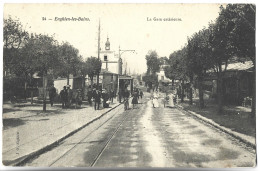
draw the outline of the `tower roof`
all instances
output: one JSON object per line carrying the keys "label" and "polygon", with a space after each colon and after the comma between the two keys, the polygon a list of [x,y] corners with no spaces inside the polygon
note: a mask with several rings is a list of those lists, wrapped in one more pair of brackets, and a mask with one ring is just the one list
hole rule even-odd
{"label": "tower roof", "polygon": [[109,38],[107,36],[107,40],[105,44],[105,48],[106,50],[110,50],[110,45]]}

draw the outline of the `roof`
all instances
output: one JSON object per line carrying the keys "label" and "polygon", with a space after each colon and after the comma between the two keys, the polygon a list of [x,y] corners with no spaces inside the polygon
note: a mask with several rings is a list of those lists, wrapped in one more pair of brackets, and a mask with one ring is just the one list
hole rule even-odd
{"label": "roof", "polygon": [[133,79],[131,76],[120,75],[119,78],[120,79],[126,79],[130,80]]}
{"label": "roof", "polygon": [[[253,62],[251,61],[244,61],[246,62],[241,62],[231,63],[227,65],[227,70],[225,71],[249,71],[253,69]],[[209,69],[207,72],[210,73],[215,71],[213,69]],[[226,65],[222,65],[223,71],[225,67],[225,66]]]}
{"label": "roof", "polygon": [[242,62],[244,63],[240,62],[236,63],[228,64],[227,69],[229,71],[242,71],[249,70],[253,68],[253,62],[251,61],[245,61],[247,62]]}
{"label": "roof", "polygon": [[119,74],[108,71],[105,69],[101,69],[101,70],[100,74],[107,73],[108,74],[112,74],[117,75]]}

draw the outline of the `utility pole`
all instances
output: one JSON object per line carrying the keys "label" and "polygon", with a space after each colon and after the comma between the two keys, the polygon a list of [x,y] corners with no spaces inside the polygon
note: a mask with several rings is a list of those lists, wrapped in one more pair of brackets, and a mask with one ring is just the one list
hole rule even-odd
{"label": "utility pole", "polygon": [[[98,58],[100,61],[100,21],[99,19],[99,23],[98,34]],[[98,70],[97,77],[97,91],[99,88],[99,72]]]}

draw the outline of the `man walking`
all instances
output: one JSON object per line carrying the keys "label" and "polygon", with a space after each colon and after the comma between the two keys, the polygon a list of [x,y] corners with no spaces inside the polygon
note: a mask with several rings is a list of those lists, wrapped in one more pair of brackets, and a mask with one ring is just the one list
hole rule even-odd
{"label": "man walking", "polygon": [[68,109],[69,108],[72,102],[72,96],[73,94],[71,88],[70,90],[70,85],[67,85],[67,92],[68,96],[67,100],[68,98],[67,105]]}
{"label": "man walking", "polygon": [[68,96],[66,88],[66,86],[64,86],[63,89],[62,91],[61,89],[60,96],[62,104],[62,108],[65,108],[67,105],[67,100]]}
{"label": "man walking", "polygon": [[140,96],[142,100],[143,94],[143,93],[141,89],[140,92]]}
{"label": "man walking", "polygon": [[93,94],[92,96],[93,92],[94,91],[89,90],[87,93],[88,102],[91,107],[92,105],[92,101],[91,101]]}
{"label": "man walking", "polygon": [[56,95],[56,89],[53,84],[52,84],[50,88],[49,89],[49,97],[51,106],[53,106],[53,102]]}
{"label": "man walking", "polygon": [[111,103],[113,103],[114,93],[113,89],[111,92],[111,89],[109,94]]}
{"label": "man walking", "polygon": [[99,107],[101,99],[101,92],[100,94],[99,90],[96,90],[94,94],[95,106],[94,104],[95,110],[99,110]]}

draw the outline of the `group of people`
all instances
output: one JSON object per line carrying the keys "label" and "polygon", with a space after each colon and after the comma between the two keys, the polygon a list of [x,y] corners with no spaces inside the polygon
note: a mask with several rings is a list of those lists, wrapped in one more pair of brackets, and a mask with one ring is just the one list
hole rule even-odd
{"label": "group of people", "polygon": [[[143,94],[142,90],[140,90],[136,88],[135,88],[132,94],[132,104],[134,109],[135,107],[139,102],[138,101],[140,97],[142,100]],[[129,104],[128,99],[129,101],[130,94],[129,90],[125,89],[122,93],[123,98],[124,98],[125,105],[125,109],[126,111],[129,107]]]}
{"label": "group of people", "polygon": [[110,103],[112,102],[113,104],[114,92],[115,91],[108,91],[105,89],[104,89],[101,91],[97,89],[93,89],[92,91],[90,90],[87,95],[89,104],[92,105],[92,97],[94,100],[94,108],[95,110],[99,110],[101,101],[102,98],[103,102],[102,100],[103,106],[104,108],[108,108]]}
{"label": "group of people", "polygon": [[[108,90],[104,89],[102,91],[95,88],[93,90],[89,90],[87,93],[87,98],[88,102],[92,107],[92,102],[94,102],[94,109],[99,111],[101,102],[103,106],[103,108],[108,108],[111,102],[112,104],[113,102],[113,98],[114,100],[115,94],[113,90],[106,91]],[[69,85],[63,87],[63,88],[59,93],[62,106],[62,108],[68,108],[71,106],[72,102],[75,102],[77,107],[77,103],[81,105],[82,101],[81,92],[76,91],[76,92],[71,89]],[[137,104],[138,104],[138,100],[143,97],[143,91],[137,88],[134,88],[134,90],[132,93],[132,104],[134,109]],[[125,103],[127,100],[128,105],[126,107],[128,110],[129,106],[129,105],[128,101],[131,95],[130,91],[126,89],[120,91],[120,97],[124,99]],[[53,102],[56,95],[56,91],[57,91],[53,84],[49,89],[49,97],[51,106],[53,106]]]}
{"label": "group of people", "polygon": [[[177,99],[178,97],[176,92],[168,92],[170,93],[165,93],[165,95],[163,99],[162,100],[164,107],[175,107],[177,103]],[[155,92],[151,93],[151,97],[152,103],[153,108],[155,108],[159,107],[159,94],[156,90]]]}
{"label": "group of people", "polygon": [[69,108],[74,101],[75,103],[75,107],[77,107],[77,105],[81,105],[82,101],[81,92],[79,89],[73,92],[73,91],[74,90],[70,89],[70,85],[68,85],[63,87],[63,90],[60,91],[60,95],[62,106],[62,108]]}

